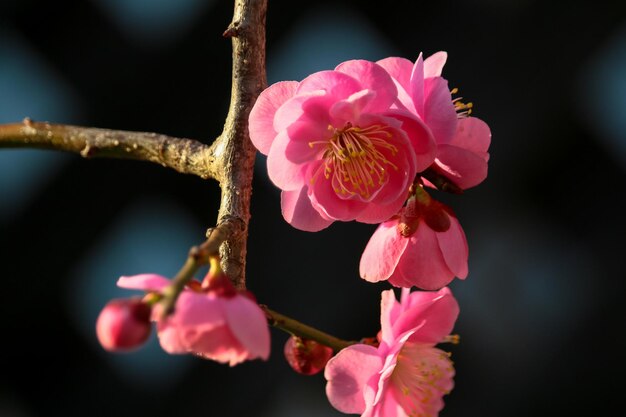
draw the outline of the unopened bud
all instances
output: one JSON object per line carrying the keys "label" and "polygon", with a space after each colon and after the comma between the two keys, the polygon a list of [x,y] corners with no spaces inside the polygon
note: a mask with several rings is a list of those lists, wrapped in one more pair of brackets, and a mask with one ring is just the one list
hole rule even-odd
{"label": "unopened bud", "polygon": [[287,361],[292,368],[297,372],[304,375],[313,375],[318,373],[323,370],[326,364],[332,356],[333,352],[332,348],[321,344],[315,341],[305,339],[295,336],[291,336],[287,341],[284,348],[284,353]]}
{"label": "unopened bud", "polygon": [[151,330],[150,316],[151,312],[150,306],[145,303],[140,299],[134,298],[129,299],[115,299],[109,302],[102,310],[97,320],[96,327],[96,331],[98,339],[103,348],[109,351],[128,351],[140,347],[149,337]]}

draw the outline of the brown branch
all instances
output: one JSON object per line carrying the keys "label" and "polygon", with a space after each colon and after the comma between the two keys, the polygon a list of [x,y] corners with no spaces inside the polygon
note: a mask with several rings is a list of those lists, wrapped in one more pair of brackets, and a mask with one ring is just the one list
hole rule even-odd
{"label": "brown branch", "polygon": [[21,123],[0,125],[0,147],[53,149],[77,153],[86,158],[103,157],[121,158],[154,162],[182,173],[195,175],[205,178],[217,178],[216,165],[210,147],[195,140],[172,137],[154,133],[134,132],[82,127],[41,122],[34,122],[27,118]]}
{"label": "brown branch", "polygon": [[235,0],[234,13],[232,21],[224,33],[224,37],[232,37],[233,57],[232,86],[230,107],[223,132],[212,146],[218,170],[221,174],[220,181],[222,197],[217,223],[219,227],[224,221],[238,219],[239,231],[225,242],[220,249],[223,269],[237,288],[245,289],[245,270],[246,246],[250,211],[251,187],[255,155],[256,151],[249,139],[248,124],[248,116],[259,94],[266,86],[265,61],[265,23],[267,0]]}

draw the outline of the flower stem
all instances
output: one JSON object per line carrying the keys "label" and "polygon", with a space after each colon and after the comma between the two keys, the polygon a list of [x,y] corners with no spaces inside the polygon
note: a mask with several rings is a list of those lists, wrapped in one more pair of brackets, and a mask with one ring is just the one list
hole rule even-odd
{"label": "flower stem", "polygon": [[293,335],[301,337],[305,339],[313,340],[331,348],[336,352],[337,352],[351,345],[358,343],[357,341],[348,341],[340,339],[312,327],[274,311],[264,305],[260,305],[266,314],[269,324]]}
{"label": "flower stem", "polygon": [[237,221],[233,220],[227,220],[210,230],[207,240],[200,245],[191,248],[187,259],[182,267],[173,279],[171,284],[163,291],[163,297],[161,301],[162,307],[162,318],[172,313],[177,299],[187,283],[191,280],[200,267],[209,263],[210,257],[217,255],[221,244],[235,233],[239,226]]}

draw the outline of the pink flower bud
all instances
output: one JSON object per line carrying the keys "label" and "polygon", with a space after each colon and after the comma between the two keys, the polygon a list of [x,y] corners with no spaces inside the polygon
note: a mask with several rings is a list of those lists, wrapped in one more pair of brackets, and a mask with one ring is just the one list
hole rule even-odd
{"label": "pink flower bud", "polygon": [[151,308],[139,298],[132,298],[130,299],[115,299],[109,302],[102,310],[97,320],[96,327],[96,331],[98,339],[103,348],[109,351],[127,351],[137,348],[145,342],[150,335],[151,327],[150,320]]}
{"label": "pink flower bud", "polygon": [[332,356],[333,352],[331,348],[311,340],[304,339],[296,336],[291,336],[287,341],[284,348],[284,353],[287,361],[292,368],[298,373],[305,375],[313,375],[318,373],[323,370],[329,360]]}

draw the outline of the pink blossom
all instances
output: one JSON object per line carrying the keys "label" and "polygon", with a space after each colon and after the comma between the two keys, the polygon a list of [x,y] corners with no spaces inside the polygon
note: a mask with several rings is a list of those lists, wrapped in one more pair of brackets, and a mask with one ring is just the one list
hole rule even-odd
{"label": "pink blossom", "polygon": [[437,153],[432,169],[446,177],[463,190],[477,185],[485,179],[487,174],[491,133],[486,123],[476,117],[468,117],[472,109],[472,103],[463,103],[460,98],[452,99],[452,93],[456,93],[458,89],[449,90],[448,82],[440,75],[448,55],[444,52],[439,52],[423,60],[421,53],[415,63],[403,58],[392,57],[376,62],[385,68],[392,77],[398,90],[398,97],[395,106],[416,115],[423,120],[433,133],[437,146]]}
{"label": "pink blossom", "polygon": [[468,248],[465,235],[456,217],[450,208],[432,198],[420,187],[416,187],[417,197],[411,197],[399,215],[381,224],[371,237],[361,258],[360,265],[360,276],[371,283],[387,279],[393,286],[404,287],[416,286],[423,289],[431,290],[440,288],[448,284],[456,276],[464,280],[468,272]]}
{"label": "pink blossom", "polygon": [[447,353],[433,346],[444,341],[451,331],[458,315],[459,309],[457,302],[447,287],[436,292],[409,292],[408,288],[402,291],[401,302],[397,302],[393,290],[383,291],[381,303],[381,329],[378,348],[363,344],[356,344],[344,349],[328,362],[325,372],[327,381],[326,392],[330,403],[339,411],[350,414],[360,414],[364,417],[403,417],[414,416],[435,417],[444,405],[442,397],[453,388],[454,369]]}
{"label": "pink blossom", "polygon": [[342,63],[333,70],[314,73],[300,82],[290,81],[276,83],[262,92],[250,114],[249,127],[251,140],[261,153],[268,155],[267,162],[269,177],[281,190],[281,204],[283,217],[294,227],[308,231],[321,230],[337,220],[376,223],[386,220],[401,208],[407,197],[407,191],[416,174],[431,165],[434,160],[435,144],[431,134],[420,119],[405,109],[389,109],[396,100],[397,90],[392,79],[382,67],[369,61],[355,60]]}
{"label": "pink blossom", "polygon": [[96,333],[99,341],[103,348],[109,351],[126,351],[135,349],[141,346],[149,337],[151,330],[150,320],[151,308],[140,299],[133,298],[129,299],[115,299],[110,301],[103,309],[99,315],[96,324]]}
{"label": "pink blossom", "polygon": [[[228,363],[232,366],[244,361],[257,358],[266,360],[269,356],[270,340],[268,327],[265,315],[258,305],[247,297],[236,291],[226,278],[207,288],[202,288],[198,285],[185,288],[178,298],[173,314],[164,319],[160,318],[159,304],[153,310],[152,320],[156,322],[160,344],[165,351],[172,354],[192,353],[222,363]],[[162,292],[171,282],[166,278],[152,273],[119,278],[118,287],[142,290],[150,292]]]}

